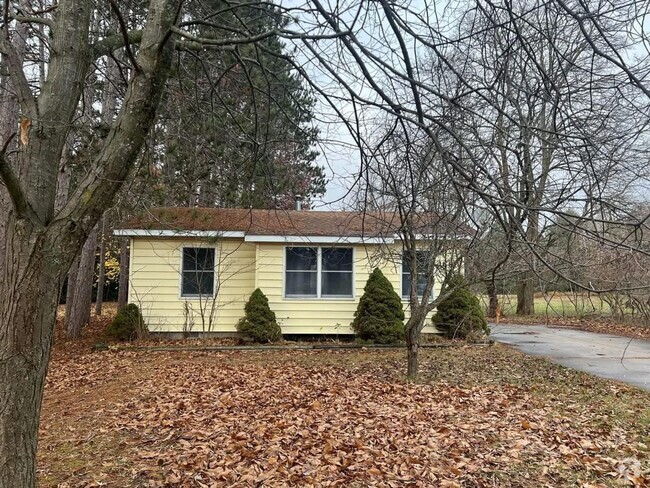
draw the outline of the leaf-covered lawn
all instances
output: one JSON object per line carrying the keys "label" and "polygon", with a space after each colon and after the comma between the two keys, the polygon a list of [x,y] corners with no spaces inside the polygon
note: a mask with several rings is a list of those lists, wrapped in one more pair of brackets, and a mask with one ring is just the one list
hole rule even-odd
{"label": "leaf-covered lawn", "polygon": [[524,356],[503,346],[428,350],[423,353],[422,383],[408,385],[401,376],[405,363],[402,351],[178,353],[126,352],[88,352],[87,347],[63,345],[55,351],[46,389],[39,454],[41,485],[48,486],[399,486],[645,486],[649,479],[650,394]]}

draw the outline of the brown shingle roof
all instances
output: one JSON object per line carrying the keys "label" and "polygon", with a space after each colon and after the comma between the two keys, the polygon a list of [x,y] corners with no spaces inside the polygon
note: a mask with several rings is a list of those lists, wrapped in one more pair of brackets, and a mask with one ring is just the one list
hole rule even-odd
{"label": "brown shingle roof", "polygon": [[399,230],[400,224],[399,216],[393,212],[312,211],[217,208],[188,208],[172,207],[151,209],[128,221],[122,228],[130,229],[190,231],[241,231],[251,235],[308,236],[375,237],[392,236]]}

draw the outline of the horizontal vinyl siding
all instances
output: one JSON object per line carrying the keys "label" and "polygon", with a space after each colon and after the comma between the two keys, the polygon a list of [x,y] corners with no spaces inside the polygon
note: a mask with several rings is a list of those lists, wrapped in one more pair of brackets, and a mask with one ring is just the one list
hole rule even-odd
{"label": "horizontal vinyl siding", "polygon": [[[390,259],[378,257],[378,246],[356,245],[354,253],[354,299],[344,299],[323,298],[319,299],[305,298],[284,298],[284,244],[259,243],[258,248],[257,271],[257,284],[268,297],[270,306],[275,313],[284,334],[353,334],[350,325],[367,280],[374,267],[379,267],[392,284],[395,290],[399,293],[401,289],[401,265]],[[428,325],[423,332],[434,333],[435,329]],[[408,317],[407,304],[404,300],[403,304]]]}
{"label": "horizontal vinyl siding", "polygon": [[[255,245],[246,243],[237,239],[225,239],[218,242],[196,239],[132,238],[131,250],[130,283],[129,301],[139,305],[151,332],[182,332],[185,324],[193,323],[192,332],[210,331],[215,332],[235,332],[237,322],[243,314],[243,305],[254,289],[255,279]],[[215,302],[210,296],[200,299],[180,297],[181,248],[186,247],[216,247],[216,285],[219,291]],[[213,326],[209,326],[211,317]]]}

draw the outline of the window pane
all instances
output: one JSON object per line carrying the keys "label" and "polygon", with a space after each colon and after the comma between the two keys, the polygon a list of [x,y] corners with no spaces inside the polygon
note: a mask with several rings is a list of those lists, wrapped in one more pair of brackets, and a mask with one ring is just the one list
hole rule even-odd
{"label": "window pane", "polygon": [[288,296],[317,296],[317,272],[287,271],[286,274],[286,283],[285,294]]}
{"label": "window pane", "polygon": [[317,248],[301,247],[288,247],[286,250],[286,270],[293,270],[304,271],[311,270],[315,271],[317,268]]}
{"label": "window pane", "polygon": [[419,274],[418,278],[417,291],[418,296],[422,296],[426,287],[427,281],[426,274]]}
{"label": "window pane", "polygon": [[406,297],[410,296],[411,284],[410,274],[408,273],[403,273],[402,276],[402,297]]}
{"label": "window pane", "polygon": [[[416,251],[417,267],[418,271],[417,290],[418,296],[422,296],[426,287],[427,279],[426,272],[423,272],[429,264],[430,251]],[[410,297],[412,280],[409,272],[408,261],[408,252],[403,252],[402,269],[402,297]]]}
{"label": "window pane", "polygon": [[322,272],[321,296],[352,296],[352,280],[353,274],[350,272]]}
{"label": "window pane", "polygon": [[182,275],[182,285],[181,296],[212,296],[214,291],[214,272],[210,271],[209,272],[203,271],[184,271]]}
{"label": "window pane", "polygon": [[353,253],[352,248],[324,248],[322,251],[322,271],[352,271],[352,257]]}
{"label": "window pane", "polygon": [[214,268],[215,248],[183,248],[183,271],[194,270],[213,270]]}

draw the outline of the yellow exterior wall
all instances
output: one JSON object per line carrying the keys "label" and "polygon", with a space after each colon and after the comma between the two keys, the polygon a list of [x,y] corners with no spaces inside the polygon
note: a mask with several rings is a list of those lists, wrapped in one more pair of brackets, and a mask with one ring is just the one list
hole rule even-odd
{"label": "yellow exterior wall", "polygon": [[[401,246],[394,259],[385,258],[386,249],[379,250],[377,245],[354,245],[354,297],[349,299],[329,298],[284,298],[284,266],[285,244],[261,243],[258,246],[258,256],[256,268],[257,284],[268,297],[270,306],[275,313],[284,334],[353,334],[350,324],[369,275],[375,267],[379,267],[392,284],[397,293],[401,293],[401,263],[397,256],[401,256]],[[436,333],[433,327],[429,326],[424,329],[423,333]],[[403,300],[407,319],[408,317],[408,302]],[[436,287],[435,294],[439,291]]]}
{"label": "yellow exterior wall", "polygon": [[[386,247],[380,253],[377,245],[354,245],[354,297],[349,299],[284,298],[284,269],[285,243],[246,243],[239,239],[224,239],[218,242],[193,238],[133,238],[131,242],[131,256],[129,301],[139,305],[151,332],[181,332],[191,324],[191,332],[212,332],[231,333],[236,331],[236,324],[243,314],[244,304],[254,289],[258,286],[267,296],[284,334],[353,334],[350,325],[367,279],[374,267],[380,267],[397,292],[401,294],[401,248],[395,245],[395,259],[386,258]],[[181,250],[183,246],[197,247],[204,246],[216,247],[218,295],[215,301],[211,298],[193,299],[180,297]],[[427,326],[424,333],[436,332],[434,328]],[[408,303],[404,301],[404,306],[408,316]]]}
{"label": "yellow exterior wall", "polygon": [[[132,238],[131,243],[129,301],[139,305],[151,332],[182,332],[186,327],[192,332],[236,332],[236,323],[243,315],[243,305],[255,288],[255,244],[245,243],[240,239],[224,239],[218,242],[200,239],[158,238]],[[181,298],[180,293],[181,250],[183,246],[192,247],[215,247],[217,299],[207,297],[197,298]]]}

